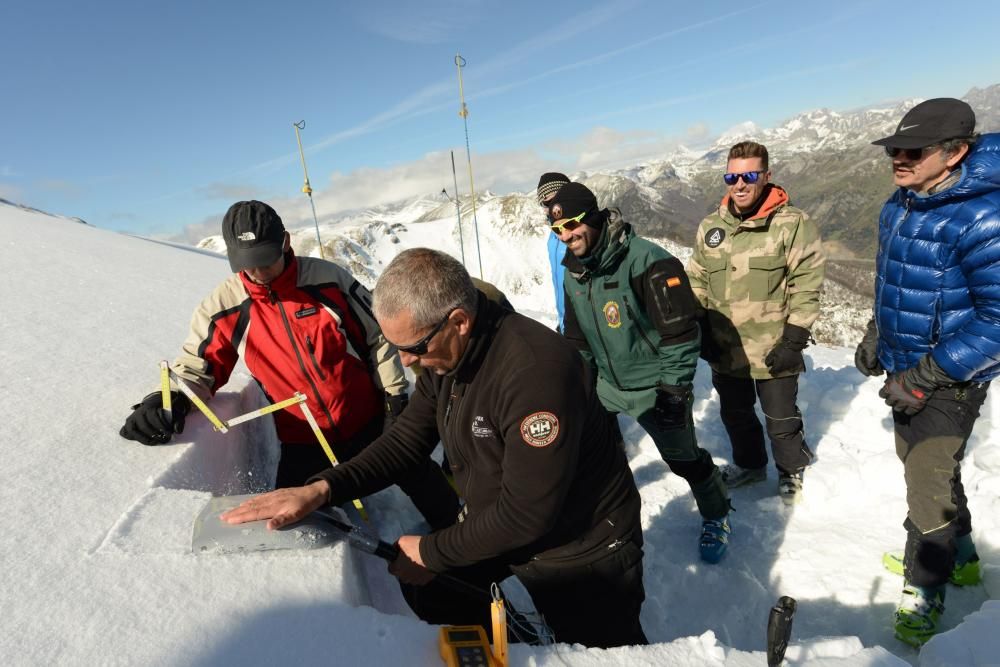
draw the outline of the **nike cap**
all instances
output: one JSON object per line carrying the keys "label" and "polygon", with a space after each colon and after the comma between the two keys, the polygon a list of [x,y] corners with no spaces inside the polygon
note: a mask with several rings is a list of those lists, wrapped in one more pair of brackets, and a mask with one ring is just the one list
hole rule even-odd
{"label": "nike cap", "polygon": [[935,98],[920,103],[908,111],[900,122],[894,134],[873,142],[874,145],[905,149],[914,149],[923,148],[949,139],[968,137],[973,134],[975,127],[975,115],[970,105],[961,100],[950,98]]}
{"label": "nike cap", "polygon": [[223,218],[222,231],[232,272],[237,273],[245,269],[267,266],[275,263],[282,256],[285,230],[281,218],[268,204],[255,200],[237,202],[230,207]]}

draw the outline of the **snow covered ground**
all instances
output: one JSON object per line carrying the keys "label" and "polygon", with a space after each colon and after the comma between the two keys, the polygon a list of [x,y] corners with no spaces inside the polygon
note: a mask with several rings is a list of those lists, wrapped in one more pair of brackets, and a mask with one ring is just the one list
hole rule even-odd
{"label": "snow covered ground", "polygon": [[[195,304],[229,272],[225,259],[208,252],[122,235],[59,218],[0,204],[0,258],[5,284],[0,321],[0,424],[2,539],[0,554],[0,665],[264,665],[320,662],[339,665],[438,665],[437,630],[416,620],[405,609],[382,562],[340,544],[327,548],[230,555],[190,553],[191,523],[209,497],[266,489],[275,464],[275,434],[265,419],[219,434],[197,413],[189,417],[186,431],[167,446],[145,447],[117,436],[128,408],[157,384],[157,361],[176,355]],[[877,397],[878,379],[865,379],[853,369],[851,349],[810,348],[799,394],[809,441],[819,458],[806,477],[804,502],[789,510],[777,499],[775,471],[765,484],[734,492],[734,533],[730,552],[719,566],[701,564],[695,548],[699,523],[686,484],[670,474],[646,435],[631,420],[621,420],[632,465],[644,502],[646,601],[641,619],[653,646],[602,651],[569,646],[511,648],[511,665],[762,665],[767,613],[779,595],[799,600],[787,663],[797,665],[997,665],[1000,657],[1000,550],[1000,399],[991,396],[974,433],[963,471],[986,580],[980,587],[949,590],[944,625],[952,630],[934,639],[918,654],[892,638],[891,617],[902,583],[880,567],[881,552],[902,547],[905,509],[902,470],[894,455],[888,410]],[[551,324],[553,318],[543,238],[511,240],[498,235],[485,211],[479,217],[485,275],[507,291],[516,307]],[[410,226],[371,246],[369,260],[373,275],[401,248],[425,244],[458,254],[454,224],[446,220]],[[706,368],[700,368],[696,381],[698,436],[720,463],[730,459]],[[384,540],[419,526],[418,516],[394,489],[366,500]],[[211,405],[224,419],[259,406],[262,398],[244,370],[238,372]]]}

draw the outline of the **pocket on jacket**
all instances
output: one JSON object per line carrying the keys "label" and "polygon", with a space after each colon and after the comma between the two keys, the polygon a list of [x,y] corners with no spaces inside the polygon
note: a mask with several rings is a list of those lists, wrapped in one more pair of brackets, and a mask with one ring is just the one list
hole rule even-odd
{"label": "pocket on jacket", "polygon": [[786,265],[784,256],[749,257],[749,297],[751,301],[783,301],[782,285],[784,280]]}
{"label": "pocket on jacket", "polygon": [[721,302],[726,300],[726,289],[728,261],[722,257],[717,258],[705,257],[703,261],[707,277],[709,292],[716,300]]}

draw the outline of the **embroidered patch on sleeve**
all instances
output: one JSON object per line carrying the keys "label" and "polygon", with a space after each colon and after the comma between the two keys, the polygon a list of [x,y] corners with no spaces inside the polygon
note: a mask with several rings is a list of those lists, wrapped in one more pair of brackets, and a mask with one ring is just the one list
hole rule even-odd
{"label": "embroidered patch on sleeve", "polygon": [[681,285],[681,279],[675,276],[667,279],[666,282],[667,287],[676,287]]}
{"label": "embroidered patch on sleeve", "polygon": [[520,428],[522,438],[527,445],[534,447],[544,447],[552,443],[557,437],[559,433],[559,423],[557,418],[553,413],[543,411],[531,414],[522,421]]}

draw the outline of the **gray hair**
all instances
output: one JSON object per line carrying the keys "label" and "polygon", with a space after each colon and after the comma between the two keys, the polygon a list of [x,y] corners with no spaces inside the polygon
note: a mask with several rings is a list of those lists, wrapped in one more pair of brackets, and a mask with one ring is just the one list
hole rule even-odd
{"label": "gray hair", "polygon": [[414,326],[421,328],[434,326],[455,308],[461,308],[471,315],[475,315],[478,303],[478,292],[465,268],[458,260],[443,252],[427,248],[413,248],[402,252],[393,259],[380,276],[373,291],[373,309],[378,320],[393,319],[406,310],[411,314]]}
{"label": "gray hair", "polygon": [[968,145],[971,150],[980,137],[980,133],[975,133],[967,137],[951,138],[938,143],[944,153],[948,155],[952,155],[959,151],[963,145]]}

